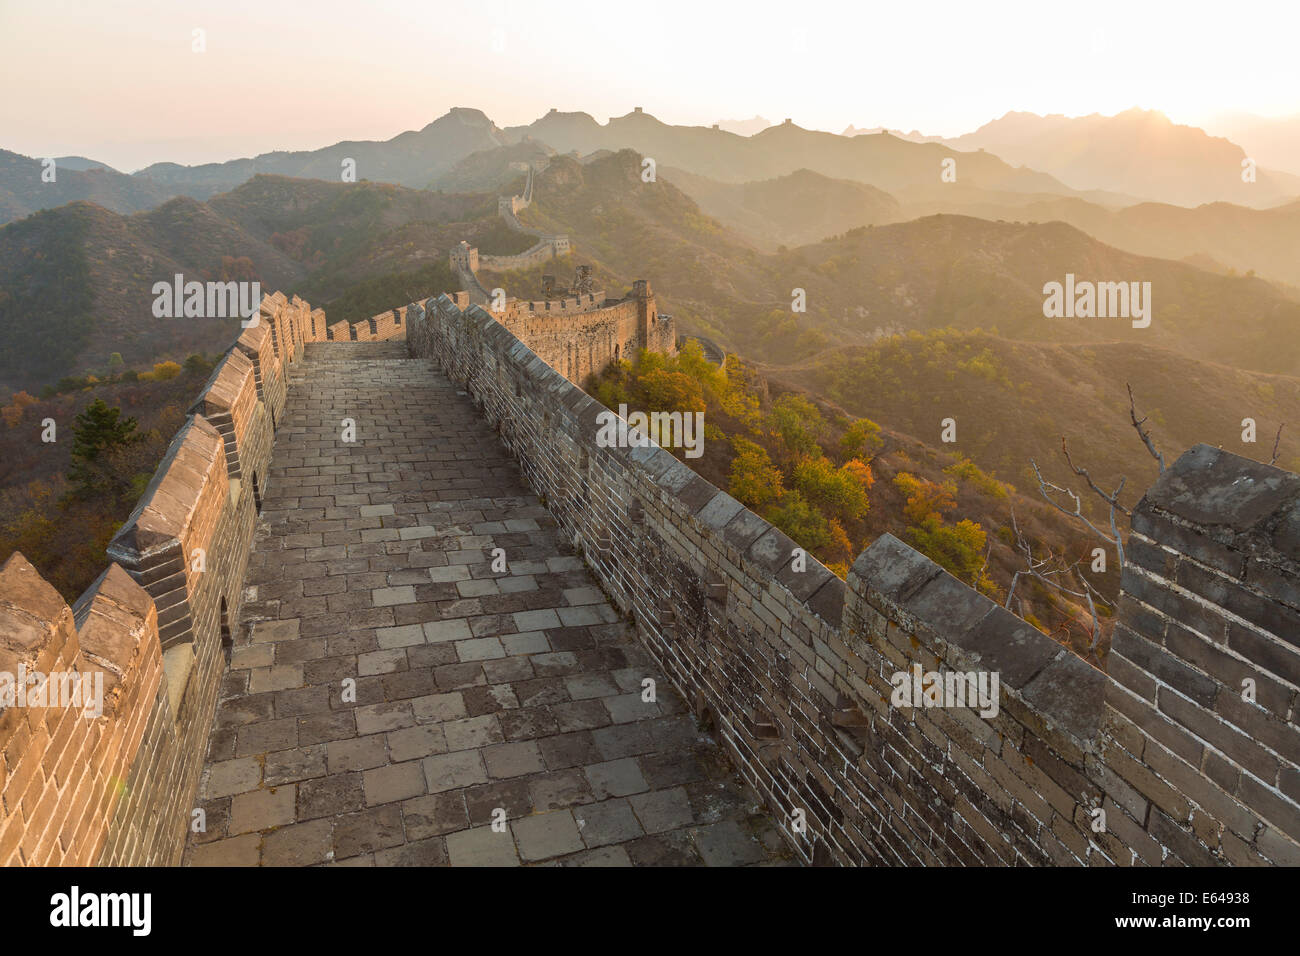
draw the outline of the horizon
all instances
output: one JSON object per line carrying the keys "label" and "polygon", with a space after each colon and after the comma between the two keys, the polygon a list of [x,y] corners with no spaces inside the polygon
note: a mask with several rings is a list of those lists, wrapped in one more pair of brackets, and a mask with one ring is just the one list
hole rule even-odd
{"label": "horizon", "polygon": [[[817,1],[787,25],[785,8],[769,2],[745,20],[672,0],[650,16],[577,0],[571,15],[554,24],[531,3],[497,0],[477,9],[430,9],[384,0],[361,11],[337,0],[316,4],[286,3],[268,11],[247,2],[201,3],[179,10],[157,0],[132,0],[112,10],[68,0],[51,6],[1,11],[0,76],[25,93],[0,104],[6,149],[36,157],[81,155],[128,173],[160,161],[194,166],[278,151],[309,150],[347,140],[382,141],[430,122],[468,99],[501,127],[526,125],[552,108],[600,117],[622,116],[637,105],[670,125],[696,126],[760,115],[776,123],[788,116],[803,128],[839,134],[849,126],[908,131],[949,138],[968,133],[1010,111],[1064,116],[1113,115],[1137,106],[1228,139],[1218,127],[1243,116],[1282,119],[1300,116],[1300,63],[1287,50],[1300,14],[1283,3],[1268,3],[1248,21],[1209,22],[1209,12],[1196,11],[1173,23],[1115,0],[1100,5],[1083,27],[1067,11],[1044,11],[1019,0],[975,12],[949,0],[923,10],[841,11]],[[573,22],[582,22],[582,56],[634,39],[645,48],[644,70],[634,54],[594,87],[573,67]],[[928,37],[925,45],[870,42],[879,35]],[[1063,54],[1088,61],[1094,70],[1058,69]],[[160,102],[155,84],[162,73],[172,94]],[[795,66],[814,58],[817,69],[771,69],[773,63]],[[78,86],[88,74],[97,80],[93,95]],[[203,50],[196,53],[193,30],[203,29]],[[889,104],[878,101],[877,89],[889,89]],[[999,24],[994,36],[980,24]]]}
{"label": "horizon", "polygon": [[[323,141],[290,146],[278,145],[244,154],[220,156],[185,163],[162,155],[138,165],[120,165],[104,159],[102,153],[83,148],[64,151],[22,151],[0,143],[0,148],[33,158],[79,158],[104,163],[120,173],[133,174],[155,164],[172,163],[187,167],[217,164],[273,153],[310,152],[344,142],[387,142],[404,133],[417,132],[457,110],[472,110],[482,113],[497,127],[503,129],[529,126],[546,113],[522,123],[502,123],[480,107],[462,105],[451,106],[431,119],[418,125],[410,125],[370,138],[343,135]],[[1217,131],[1214,125],[1183,122],[1156,107],[1135,105],[1112,113],[1089,112],[1076,114],[1055,112],[1038,113],[1030,110],[1008,109],[968,129],[953,134],[939,134],[918,127],[845,124],[839,129],[828,129],[803,125],[793,118],[793,125],[808,131],[841,136],[850,126],[860,131],[882,129],[887,133],[956,139],[1012,114],[1078,119],[1096,116],[1111,118],[1133,111],[1161,114],[1174,125],[1200,129],[1209,136],[1236,142],[1230,134]],[[709,123],[675,122],[648,109],[644,109],[645,114],[668,126],[706,128],[718,123],[748,123],[758,119],[766,120],[769,128],[780,125],[783,120],[772,120],[760,111],[749,117],[734,116],[721,117]],[[1275,117],[1243,112],[1218,113],[1217,122],[1252,120],[1293,120],[1300,124],[1300,112]],[[561,114],[587,114],[603,128],[614,120],[633,114],[633,106],[622,113],[612,114],[602,119],[586,109],[557,109]],[[733,133],[744,138],[751,138],[754,134]]]}

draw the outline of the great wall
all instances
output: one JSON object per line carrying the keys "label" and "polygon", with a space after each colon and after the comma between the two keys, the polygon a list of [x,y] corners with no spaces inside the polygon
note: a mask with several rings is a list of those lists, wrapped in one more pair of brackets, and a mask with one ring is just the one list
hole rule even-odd
{"label": "great wall", "polygon": [[[842,581],[814,560],[795,571],[793,541],[658,447],[597,445],[599,406],[574,381],[647,335],[654,309],[648,284],[639,283],[598,342],[574,343],[530,311],[501,320],[460,293],[409,304],[364,322],[327,325],[323,311],[276,293],[217,366],[136,509],[111,543],[107,571],[70,608],[19,553],[0,567],[0,671],[104,673],[107,702],[100,717],[61,707],[6,707],[0,718],[0,860],[12,864],[528,862],[589,853],[595,862],[662,862],[644,848],[675,825],[717,862],[750,862],[777,853],[768,834],[779,832],[798,861],[846,864],[1300,864],[1300,476],[1201,445],[1184,453],[1135,508],[1108,674],[1095,669],[888,534],[876,540]],[[699,720],[770,813],[769,823],[700,817],[699,771],[682,769]],[[891,674],[996,670],[1002,679],[999,711],[891,706]],[[488,837],[486,807],[509,807],[511,841]],[[663,675],[658,704],[644,703],[644,676]]]}
{"label": "great wall", "polygon": [[482,254],[463,240],[449,252],[450,265],[477,303],[485,304],[491,296],[476,277],[480,268],[496,272],[504,272],[527,268],[567,254],[571,251],[571,243],[567,235],[546,233],[524,225],[518,218],[518,212],[532,205],[535,174],[545,170],[547,163],[532,162],[511,164],[527,174],[523,194],[502,196],[498,200],[498,212],[508,227],[515,231],[536,237],[538,242],[519,254],[500,256]]}
{"label": "great wall", "polygon": [[637,280],[628,296],[613,302],[590,281],[590,270],[581,267],[569,294],[553,295],[549,286],[543,299],[527,300],[507,296],[502,288],[489,293],[476,275],[480,269],[501,272],[524,268],[568,254],[572,247],[566,235],[545,235],[520,223],[516,212],[531,205],[535,173],[543,170],[546,164],[521,164],[527,175],[523,194],[499,197],[499,213],[512,229],[541,237],[538,243],[518,256],[484,256],[463,240],[449,251],[449,265],[466,290],[452,299],[462,309],[472,303],[490,308],[495,318],[528,344],[543,360],[577,385],[611,363],[634,356],[639,349],[674,354],[678,337],[673,317],[657,311],[654,295],[647,280]]}
{"label": "great wall", "polygon": [[[568,252],[567,237],[547,236],[520,257],[482,257],[464,241],[449,256],[465,288],[356,322],[327,323],[324,311],[276,292],[218,364],[135,510],[108,547],[109,568],[70,609],[19,553],[0,567],[0,673],[103,673],[107,704],[94,719],[62,707],[6,707],[0,717],[0,861],[10,864],[374,863],[673,862],[683,840],[706,862],[797,861],[844,864],[1300,864],[1300,477],[1200,445],[1184,454],[1135,508],[1108,673],[1097,670],[888,534],[875,541],[842,581],[813,559],[794,569],[795,542],[659,448],[598,445],[600,405],[580,390],[587,377],[643,349],[674,353],[678,334],[644,279],[613,301],[581,269],[569,295],[490,299],[476,271],[518,268]],[[921,672],[997,671],[1002,691],[998,711],[891,706],[894,676]],[[705,784],[742,805],[741,779],[767,808],[761,817],[711,812]],[[717,740],[738,776],[720,778],[693,754]],[[534,184],[530,166],[523,196],[502,197],[499,213],[518,230]],[[487,812],[509,807],[511,843],[486,835]],[[639,693],[647,677],[666,685],[648,706]]]}

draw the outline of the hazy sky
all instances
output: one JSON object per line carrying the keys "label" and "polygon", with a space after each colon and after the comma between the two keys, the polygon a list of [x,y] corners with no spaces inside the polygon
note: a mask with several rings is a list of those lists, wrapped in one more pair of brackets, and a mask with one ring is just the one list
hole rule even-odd
{"label": "hazy sky", "polygon": [[[479,107],[501,126],[530,122],[551,107],[589,112],[602,122],[639,105],[668,123],[701,124],[755,115],[838,132],[851,123],[957,136],[1011,109],[1076,115],[1138,107],[1161,109],[1178,122],[1202,124],[1218,113],[1237,110],[1275,116],[1300,113],[1300,1],[1148,4],[1135,0],[1069,3],[923,0],[830,2],[558,0],[428,0],[312,0],[138,0],[82,2],[0,0],[0,147],[37,157],[82,153],[128,171],[161,159],[195,164],[279,149],[315,148],[343,139],[381,139],[425,125],[454,106]],[[205,30],[206,52],[193,52],[194,29]]]}

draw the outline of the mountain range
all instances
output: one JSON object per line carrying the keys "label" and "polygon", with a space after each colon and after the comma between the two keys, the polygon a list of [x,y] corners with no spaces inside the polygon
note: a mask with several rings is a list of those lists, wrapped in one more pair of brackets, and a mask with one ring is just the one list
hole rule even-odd
{"label": "mountain range", "polygon": [[[57,183],[42,183],[40,160],[0,151],[0,223],[81,198],[120,212],[142,211],[180,194],[203,200],[263,174],[342,181],[349,166],[356,178],[420,188],[482,188],[454,170],[474,153],[524,145],[518,156],[576,152],[580,155],[630,148],[664,166],[729,184],[771,180],[806,169],[828,177],[866,184],[891,194],[903,202],[944,202],[955,191],[1072,197],[1116,208],[1148,200],[1191,206],[1222,200],[1260,209],[1300,197],[1300,176],[1259,167],[1251,184],[1240,181],[1245,151],[1234,143],[1170,121],[1158,112],[1133,110],[1113,116],[1063,117],[1011,112],[971,133],[950,140],[849,126],[842,135],[804,129],[789,121],[770,127],[763,118],[717,124],[720,128],[673,126],[639,110],[601,124],[587,113],[553,111],[525,126],[499,128],[479,109],[456,108],[419,130],[405,132],[385,141],[343,141],[317,150],[272,152],[253,157],[188,167],[162,161],[128,175],[86,157],[62,157]],[[1274,126],[1271,142],[1284,142],[1286,126]],[[948,179],[941,178],[947,161],[953,163]]]}
{"label": "mountain range", "polygon": [[[228,330],[154,321],[148,308],[152,283],[178,272],[204,278],[254,278],[322,302],[345,294],[352,285],[443,263],[449,246],[466,237],[488,252],[513,253],[528,239],[507,231],[495,214],[497,184],[523,181],[517,163],[543,155],[551,163],[536,179],[536,202],[524,215],[534,228],[567,233],[611,281],[655,276],[688,328],[744,347],[757,360],[797,359],[834,340],[867,344],[888,330],[995,327],[1018,339],[1060,342],[1132,340],[1265,372],[1300,373],[1300,345],[1289,331],[1300,325],[1300,295],[1259,277],[1227,275],[1229,268],[1291,278],[1300,242],[1300,203],[1262,211],[1223,204],[1191,209],[1147,203],[1118,211],[1069,197],[990,190],[987,196],[1025,200],[1013,208],[1023,220],[999,222],[962,214],[909,217],[921,209],[875,187],[806,170],[746,183],[717,182],[665,164],[655,182],[643,182],[643,157],[628,149],[580,160],[550,153],[537,136],[444,118],[438,135],[470,151],[440,173],[446,185],[490,187],[477,192],[439,192],[371,182],[352,184],[264,175],[205,202],[181,196],[147,212],[123,216],[89,203],[73,203],[0,228],[0,323],[40,337],[28,315],[45,315],[46,328],[65,328],[53,346],[20,350],[0,367],[0,384],[22,388],[101,364],[115,350],[129,360],[218,346]],[[1109,320],[1044,320],[1042,287],[1069,274],[1096,281],[1150,281],[1156,314],[1149,330]],[[789,306],[792,287],[808,292],[808,315],[765,329],[763,315]],[[749,144],[775,135],[803,140],[799,128],[776,127],[748,139],[700,130]],[[915,147],[891,136],[842,138],[837,141]],[[514,143],[480,148],[465,129]]]}

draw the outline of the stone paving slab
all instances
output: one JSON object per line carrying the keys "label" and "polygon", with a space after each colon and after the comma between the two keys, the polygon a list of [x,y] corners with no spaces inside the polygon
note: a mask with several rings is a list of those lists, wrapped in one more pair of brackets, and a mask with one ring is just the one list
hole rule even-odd
{"label": "stone paving slab", "polygon": [[[402,343],[310,344],[305,361],[293,369],[246,584],[246,606],[217,710],[199,796],[207,829],[191,836],[184,860],[190,865],[573,866],[789,864],[793,858],[757,798],[730,769],[718,744],[705,734],[561,536],[547,510],[524,486],[514,460],[480,419],[471,401],[427,361],[408,359]],[[640,699],[645,677],[656,680],[655,702]],[[504,550],[507,570],[493,571],[494,548]],[[345,418],[355,424],[355,441],[344,441]]]}

